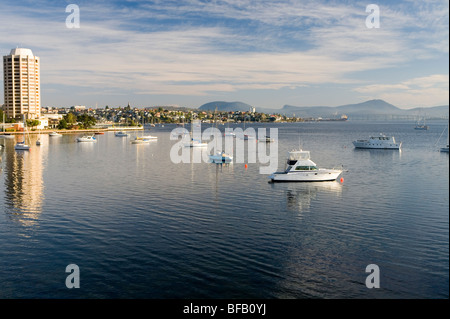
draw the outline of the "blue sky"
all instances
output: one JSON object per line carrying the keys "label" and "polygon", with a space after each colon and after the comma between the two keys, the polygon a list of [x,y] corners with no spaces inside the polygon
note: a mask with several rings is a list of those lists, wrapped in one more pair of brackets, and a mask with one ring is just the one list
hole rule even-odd
{"label": "blue sky", "polygon": [[[0,52],[5,56],[15,47],[30,48],[41,60],[41,89],[43,106],[126,106],[129,101],[132,106],[178,105],[194,108],[211,101],[241,101],[261,108],[280,108],[286,104],[301,106],[325,105],[330,106],[361,102],[371,99],[382,99],[401,108],[449,105],[449,5],[447,0],[413,1],[269,1],[260,0],[112,1],[39,1],[2,1],[0,5]],[[66,6],[72,3],[78,5],[80,12],[80,28],[66,28]],[[372,3],[380,7],[380,27],[368,29],[366,25],[366,6]]]}

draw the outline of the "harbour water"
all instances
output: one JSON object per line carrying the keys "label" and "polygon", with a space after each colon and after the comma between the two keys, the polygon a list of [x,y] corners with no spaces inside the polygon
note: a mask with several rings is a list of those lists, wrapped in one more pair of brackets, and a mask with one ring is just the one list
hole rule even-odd
{"label": "harbour water", "polygon": [[[445,121],[430,122],[428,131],[416,131],[412,122],[350,122],[259,124],[251,127],[278,128],[278,168],[283,169],[286,152],[301,145],[321,168],[344,165],[343,182],[269,184],[267,175],[259,174],[259,163],[220,165],[208,163],[173,163],[170,158],[172,125],[152,128],[149,133],[159,138],[147,145],[132,145],[129,138],[118,138],[111,132],[97,136],[98,143],[77,143],[73,134],[57,138],[42,136],[43,146],[35,146],[36,136],[32,136],[32,149],[28,152],[14,151],[14,140],[2,140],[0,186],[0,298],[260,298],[264,299],[311,298],[449,298],[449,156],[437,150],[446,142],[446,134],[436,143],[447,125]],[[403,143],[402,150],[356,150],[351,141],[380,133],[391,135]],[[66,288],[66,266],[75,263],[80,269],[80,288]],[[379,265],[380,288],[366,288],[366,267],[371,264]]]}

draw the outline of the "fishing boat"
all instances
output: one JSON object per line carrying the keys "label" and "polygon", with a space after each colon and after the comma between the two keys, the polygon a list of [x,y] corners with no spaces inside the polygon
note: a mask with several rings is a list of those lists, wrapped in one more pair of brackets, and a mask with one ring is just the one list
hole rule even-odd
{"label": "fishing boat", "polygon": [[209,155],[211,162],[216,163],[231,163],[234,157],[228,154],[224,152],[226,151],[220,151],[213,155]]}
{"label": "fishing boat", "polygon": [[310,158],[310,152],[307,151],[301,150],[295,150],[288,152],[285,171],[276,172],[269,176],[271,182],[314,182],[335,181],[342,172],[342,169],[334,169],[318,168],[316,164]]}
{"label": "fishing boat", "polygon": [[95,135],[84,135],[86,136],[79,137],[77,138],[77,142],[95,142],[97,141],[95,137],[93,136]]}
{"label": "fishing boat", "polygon": [[427,125],[425,125],[425,118],[423,118],[422,121],[418,120],[414,129],[417,130],[428,130],[429,128],[429,126]]}
{"label": "fishing boat", "polygon": [[15,146],[15,150],[29,150],[31,146],[25,143],[26,139],[26,130],[27,132],[26,124],[25,115],[23,118],[24,125],[23,132],[23,141],[21,141],[17,142]]}
{"label": "fishing boat", "polygon": [[394,149],[398,150],[401,148],[402,142],[396,142],[394,137],[392,136],[387,136],[383,134],[378,135],[380,136],[372,136],[367,140],[359,140],[353,141],[353,145],[357,148],[372,149]]}

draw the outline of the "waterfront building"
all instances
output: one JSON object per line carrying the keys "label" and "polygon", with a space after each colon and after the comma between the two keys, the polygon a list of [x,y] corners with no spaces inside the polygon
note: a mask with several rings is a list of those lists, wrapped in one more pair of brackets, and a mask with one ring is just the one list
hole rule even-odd
{"label": "waterfront building", "polygon": [[32,119],[39,118],[41,113],[40,80],[40,58],[34,55],[30,49],[22,48],[11,49],[10,55],[3,56],[4,84],[4,111],[9,118],[21,118],[23,114],[28,119]]}

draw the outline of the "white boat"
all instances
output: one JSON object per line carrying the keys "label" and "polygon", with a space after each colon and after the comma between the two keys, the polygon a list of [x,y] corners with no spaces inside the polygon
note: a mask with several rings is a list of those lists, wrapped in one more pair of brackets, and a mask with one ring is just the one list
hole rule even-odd
{"label": "white boat", "polygon": [[95,137],[93,136],[95,135],[90,136],[87,135],[80,137],[77,138],[77,142],[95,142],[97,141]]}
{"label": "white boat", "polygon": [[192,138],[190,142],[184,146],[189,147],[206,147],[207,145],[207,143],[202,142],[198,140]]}
{"label": "white boat", "polygon": [[416,125],[415,128],[415,130],[428,130],[429,128],[429,126],[425,125]]}
{"label": "white boat", "polygon": [[130,142],[133,144],[148,144],[150,141],[150,139],[148,139],[141,137],[136,137],[135,139]]}
{"label": "white boat", "polygon": [[49,136],[54,137],[59,137],[63,135],[61,134],[56,132],[53,132],[49,133]]}
{"label": "white boat", "polygon": [[115,135],[117,137],[127,137],[130,135],[128,134],[127,133],[123,131],[118,131],[120,132],[116,132]]}
{"label": "white boat", "polygon": [[220,151],[213,155],[209,155],[210,160],[214,163],[231,163],[233,159],[233,156],[230,155],[225,153],[224,151]]}
{"label": "white boat", "polygon": [[25,115],[23,118],[24,127],[23,130],[23,141],[19,142],[17,142],[15,146],[15,150],[29,150],[30,148],[30,146],[25,143],[26,139],[26,124]]}
{"label": "white boat", "polygon": [[271,182],[314,182],[335,181],[342,172],[342,169],[334,169],[318,168],[316,164],[310,159],[310,151],[295,150],[288,152],[288,156],[285,171],[273,173],[270,177]]}
{"label": "white boat", "polygon": [[402,142],[396,142],[394,137],[385,136],[384,134],[380,134],[379,136],[373,136],[371,137],[367,140],[359,140],[353,141],[355,148],[378,149],[395,149],[399,150],[401,148]]}
{"label": "white boat", "polygon": [[147,140],[156,140],[157,138],[157,136],[148,135],[144,135],[140,138]]}

